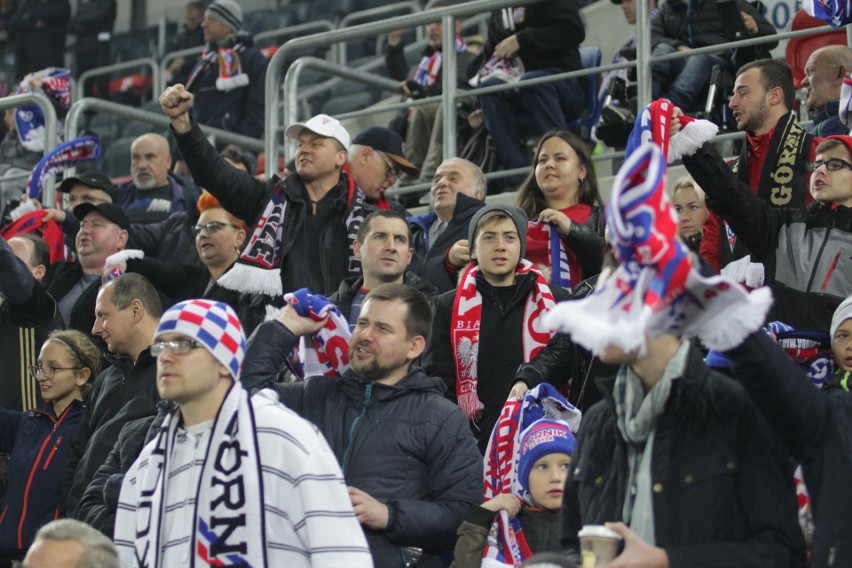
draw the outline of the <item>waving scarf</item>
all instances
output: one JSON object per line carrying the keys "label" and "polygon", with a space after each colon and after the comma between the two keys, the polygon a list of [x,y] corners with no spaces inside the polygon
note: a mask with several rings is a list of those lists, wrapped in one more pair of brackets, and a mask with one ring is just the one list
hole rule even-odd
{"label": "waving scarf", "polygon": [[[238,382],[232,386],[215,419],[196,494],[192,547],[190,566],[223,566],[227,565],[266,566],[264,513],[262,509],[263,483],[255,430],[254,412],[247,393]],[[138,565],[147,568],[158,568],[161,542],[161,524],[164,514],[165,486],[180,419],[178,411],[167,417],[151,443],[139,455],[138,496],[137,510],[147,510],[150,514],[135,514],[135,552]]]}
{"label": "waving scarf", "polygon": [[704,276],[694,264],[688,249],[677,237],[676,217],[665,190],[665,160],[657,144],[648,143],[634,150],[619,171],[607,210],[607,216],[615,253],[622,264],[591,295],[580,300],[560,303],[545,316],[545,325],[573,335],[573,339],[591,351],[600,352],[610,345],[616,345],[627,351],[637,350],[641,356],[646,352],[645,335],[657,336],[666,333],[678,336],[697,336],[710,348],[732,348],[761,326],[772,301],[769,289],[760,289],[749,295],[743,288],[718,275]]}
{"label": "waving scarf", "polygon": [[[582,417],[581,411],[572,405],[551,385],[544,383],[526,392],[522,401],[510,400],[506,402],[491,434],[485,453],[484,472],[485,482],[484,497],[486,501],[502,493],[510,493],[523,497],[517,475],[520,440],[521,433],[534,422],[543,418],[567,422],[574,434],[578,430]],[[509,518],[505,511],[501,511],[495,518],[488,536],[481,566],[488,567],[521,566],[531,553],[518,520]]]}
{"label": "waving scarf", "polygon": [[327,322],[321,330],[313,335],[300,337],[299,345],[292,353],[289,360],[295,374],[302,378],[315,375],[321,375],[329,377],[340,377],[349,367],[349,357],[348,346],[351,335],[348,322],[338,308],[322,295],[312,294],[308,288],[303,288],[295,292],[284,295],[285,301],[293,307],[301,317],[307,317],[316,322],[328,317]]}
{"label": "waving scarf", "polygon": [[[476,276],[480,270],[478,264],[471,264],[463,275],[454,300],[451,336],[456,373],[456,393],[459,405],[470,420],[475,421],[480,417],[484,406],[477,396],[477,373],[479,342],[479,333],[482,311],[482,297],[476,286]],[[544,329],[540,322],[542,316],[555,305],[555,300],[543,277],[529,260],[521,260],[516,271],[516,276],[533,272],[536,276],[536,284],[527,298],[524,312],[522,334],[524,362],[529,362],[550,340],[552,333]]]}
{"label": "waving scarf", "polygon": [[61,226],[52,220],[44,221],[44,217],[48,214],[48,210],[40,209],[27,214],[10,224],[0,229],[0,236],[7,240],[20,233],[36,233],[41,232],[43,238],[48,245],[51,263],[61,260],[70,260],[70,253],[65,246]]}
{"label": "waving scarf", "polygon": [[99,138],[92,136],[84,136],[66,142],[58,146],[44,156],[33,169],[27,181],[27,194],[30,199],[36,199],[40,197],[43,185],[45,179],[63,171],[79,162],[96,159],[101,156],[102,148]]}
{"label": "waving scarf", "polygon": [[834,28],[839,28],[852,22],[852,2],[849,0],[802,0],[802,8],[811,16],[817,18],[826,22]]}
{"label": "waving scarf", "polygon": [[[26,75],[18,87],[18,94],[34,92],[31,82],[34,78],[41,81],[41,90],[51,101],[55,105],[65,112],[70,106],[71,97],[70,86],[70,79],[71,75],[68,69],[51,67]],[[44,151],[44,113],[37,105],[27,105],[16,109],[15,117],[17,134],[21,143],[26,149],[37,152]]]}

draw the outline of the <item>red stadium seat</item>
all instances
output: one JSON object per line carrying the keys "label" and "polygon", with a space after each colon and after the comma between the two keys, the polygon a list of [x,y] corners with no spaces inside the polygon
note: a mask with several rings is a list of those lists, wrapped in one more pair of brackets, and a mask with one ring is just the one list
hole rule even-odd
{"label": "red stadium seat", "polygon": [[[785,55],[786,62],[791,66],[795,85],[798,89],[804,76],[804,67],[810,55],[817,49],[831,45],[847,45],[847,40],[845,27],[834,31],[815,35],[792,38],[787,45]],[[803,10],[799,10],[794,17],[791,26],[791,31],[795,31],[824,26],[825,22],[809,15]]]}

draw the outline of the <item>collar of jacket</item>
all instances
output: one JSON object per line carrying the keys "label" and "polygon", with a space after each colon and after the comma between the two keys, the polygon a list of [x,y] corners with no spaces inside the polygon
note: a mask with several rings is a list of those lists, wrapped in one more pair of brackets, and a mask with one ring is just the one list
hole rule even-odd
{"label": "collar of jacket", "polygon": [[[435,377],[427,377],[422,368],[413,365],[406,376],[394,385],[386,385],[374,382],[371,394],[372,403],[385,402],[400,398],[415,392],[432,393],[442,397],[445,388],[442,380]],[[350,369],[341,377],[344,392],[349,398],[360,401],[364,399],[367,383],[359,378],[356,372]]]}

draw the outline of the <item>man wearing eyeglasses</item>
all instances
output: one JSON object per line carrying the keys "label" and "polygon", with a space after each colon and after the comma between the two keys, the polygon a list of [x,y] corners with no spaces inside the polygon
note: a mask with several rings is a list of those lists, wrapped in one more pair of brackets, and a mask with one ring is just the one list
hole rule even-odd
{"label": "man wearing eyeglasses", "polygon": [[78,503],[98,468],[103,464],[116,442],[122,427],[127,422],[154,415],[159,397],[155,383],[156,368],[149,347],[162,312],[162,306],[158,292],[146,278],[138,274],[126,274],[106,283],[98,292],[96,310],[97,317],[91,332],[105,342],[109,351],[105,356],[112,365],[98,375],[87,403],[86,413],[71,447],[71,455],[66,468],[62,491],[67,516],[79,518]]}
{"label": "man wearing eyeglasses", "polygon": [[406,158],[404,145],[401,137],[391,129],[383,127],[370,127],[357,135],[350,146],[347,167],[357,186],[364,191],[368,203],[379,209],[393,209],[405,215],[405,208],[397,201],[388,199],[385,194],[387,190],[396,183],[402,172],[417,179],[420,170]]}
{"label": "man wearing eyeglasses", "polygon": [[331,294],[345,277],[360,275],[360,264],[354,252],[357,230],[365,215],[366,197],[351,177],[343,171],[348,155],[350,135],[338,120],[322,113],[302,123],[288,125],[284,135],[298,142],[295,158],[295,172],[282,179],[274,177],[265,183],[230,167],[219,157],[189,113],[195,97],[180,84],[166,89],[159,98],[163,112],[170,118],[173,133],[179,149],[196,182],[213,194],[230,213],[254,226],[247,248],[223,285],[244,292],[263,292],[275,295],[307,287],[315,293]]}
{"label": "man wearing eyeglasses", "polygon": [[185,300],[166,311],[154,333],[151,354],[157,356],[157,388],[161,397],[177,404],[177,411],[168,416],[154,439],[145,447],[124,478],[115,521],[115,542],[124,566],[176,566],[225,565],[291,567],[324,566],[372,567],[366,541],[358,524],[336,458],[317,427],[279,404],[277,395],[266,390],[250,398],[239,380],[247,343],[235,312],[223,303],[206,300]]}
{"label": "man wearing eyeglasses", "polygon": [[705,144],[692,156],[683,158],[683,162],[689,172],[706,192],[710,208],[733,229],[738,239],[742,239],[755,258],[762,260],[766,268],[766,280],[775,295],[774,313],[767,319],[783,321],[797,329],[828,330],[835,310],[844,298],[852,294],[852,177],[852,136],[830,136],[817,146],[815,160],[806,164],[810,174],[809,189],[814,201],[805,211],[794,207],[774,208],[756,195],[727,168],[715,166],[721,159],[711,144]]}

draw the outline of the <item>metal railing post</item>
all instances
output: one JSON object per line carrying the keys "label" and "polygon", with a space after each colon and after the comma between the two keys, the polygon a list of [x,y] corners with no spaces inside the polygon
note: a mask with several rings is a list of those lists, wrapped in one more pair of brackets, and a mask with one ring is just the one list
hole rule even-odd
{"label": "metal railing post", "polygon": [[443,160],[457,155],[456,116],[457,62],[455,24],[455,17],[450,14],[442,17],[442,92],[444,99],[442,106],[442,124]]}

